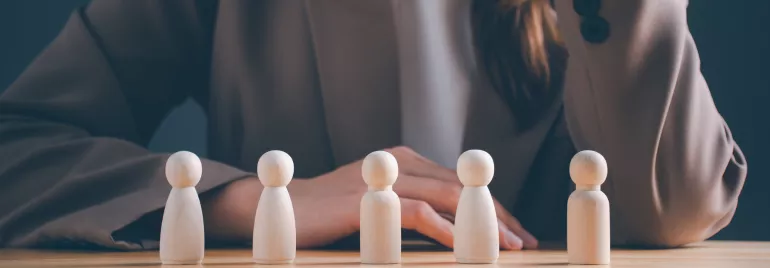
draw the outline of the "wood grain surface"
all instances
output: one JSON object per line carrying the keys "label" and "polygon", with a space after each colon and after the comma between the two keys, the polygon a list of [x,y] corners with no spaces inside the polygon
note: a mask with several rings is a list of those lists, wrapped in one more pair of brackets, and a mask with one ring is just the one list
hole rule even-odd
{"label": "wood grain surface", "polygon": [[[724,267],[729,268],[752,267],[770,267],[770,242],[751,242],[711,241],[674,249],[613,249],[611,256],[611,264],[607,266],[571,266],[566,263],[566,253],[562,248],[519,251],[502,251],[498,263],[491,265],[466,265],[456,264],[451,251],[445,250],[436,250],[422,251],[404,250],[402,264],[390,266],[419,267],[439,267],[462,266],[485,267],[667,267]],[[0,267],[161,267],[157,251],[131,252],[85,252],[0,249]],[[299,251],[294,264],[273,266],[268,267],[351,267],[368,266],[360,264],[359,252],[355,251]],[[230,250],[207,250],[202,267],[260,267],[251,262],[251,250],[247,248]],[[196,267],[194,266],[170,266],[174,267]]]}

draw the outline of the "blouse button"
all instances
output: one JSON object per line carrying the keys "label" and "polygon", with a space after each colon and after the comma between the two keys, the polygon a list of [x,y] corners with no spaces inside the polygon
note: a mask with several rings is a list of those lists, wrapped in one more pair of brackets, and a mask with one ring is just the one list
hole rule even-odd
{"label": "blouse button", "polygon": [[581,33],[584,39],[590,43],[601,43],[605,41],[609,36],[610,30],[609,24],[604,18],[597,16],[592,16],[588,17],[585,17],[581,23],[580,28]]}

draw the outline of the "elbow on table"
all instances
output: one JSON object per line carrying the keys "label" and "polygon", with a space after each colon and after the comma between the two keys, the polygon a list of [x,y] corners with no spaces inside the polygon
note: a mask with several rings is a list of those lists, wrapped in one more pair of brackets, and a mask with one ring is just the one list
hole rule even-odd
{"label": "elbow on table", "polygon": [[728,184],[710,188],[710,193],[693,194],[693,191],[687,191],[665,202],[661,202],[659,208],[646,216],[642,213],[637,214],[639,218],[628,218],[624,220],[633,222],[631,230],[627,230],[625,241],[630,244],[653,247],[671,248],[704,241],[710,238],[728,225],[734,216],[737,206],[737,199],[743,182],[741,177],[738,184]]}
{"label": "elbow on table", "polygon": [[737,210],[738,200],[747,176],[747,162],[743,153],[734,141],[725,144],[720,153],[701,154],[706,157],[694,161],[664,161],[661,166],[668,172],[659,172],[653,181],[657,186],[657,191],[651,192],[650,199],[657,205],[645,206],[650,213],[635,213],[640,217],[627,219],[633,228],[627,240],[642,243],[649,246],[668,247],[677,247],[706,240],[710,238],[729,224]]}
{"label": "elbow on table", "polygon": [[714,172],[709,176],[704,173],[695,172],[679,174],[676,179],[669,180],[665,183],[666,189],[658,192],[656,197],[658,205],[649,207],[649,214],[638,211],[631,217],[626,216],[623,220],[627,227],[624,240],[628,243],[638,245],[670,248],[700,242],[708,239],[727,226],[732,219],[737,208],[738,198],[743,186],[746,176],[746,166],[742,158],[737,161],[732,161],[723,172]]}
{"label": "elbow on table", "polygon": [[672,215],[660,216],[657,224],[638,229],[628,238],[627,244],[640,246],[662,248],[673,248],[704,241],[708,239],[728,225],[734,214],[734,208],[721,217],[716,217],[710,212],[689,212],[687,217]]}

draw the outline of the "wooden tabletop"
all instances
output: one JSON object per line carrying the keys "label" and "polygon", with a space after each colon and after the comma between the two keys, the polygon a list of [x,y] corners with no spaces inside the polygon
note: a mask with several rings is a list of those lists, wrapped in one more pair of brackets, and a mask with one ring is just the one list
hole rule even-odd
{"label": "wooden tabletop", "polygon": [[[678,249],[645,250],[613,249],[610,267],[726,267],[730,268],[751,267],[770,267],[770,242],[705,242]],[[79,252],[12,250],[0,250],[0,267],[161,267],[157,251],[137,252]],[[404,251],[401,266],[414,267],[437,267],[460,266],[485,267],[567,267],[565,250],[548,250],[502,251],[498,262],[493,265],[464,265],[456,264],[451,251]],[[360,267],[358,251],[299,251],[294,264],[287,266],[304,267]],[[250,261],[251,252],[248,248],[237,250],[207,250],[203,266],[208,267],[258,267]],[[602,266],[578,266],[582,267],[604,267]]]}

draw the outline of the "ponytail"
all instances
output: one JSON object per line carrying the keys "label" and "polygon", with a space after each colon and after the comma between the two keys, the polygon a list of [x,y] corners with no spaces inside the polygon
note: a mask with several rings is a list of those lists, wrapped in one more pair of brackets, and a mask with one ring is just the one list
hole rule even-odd
{"label": "ponytail", "polygon": [[517,0],[503,0],[507,2],[522,2],[516,9],[516,23],[515,27],[519,29],[522,50],[521,52],[525,63],[535,76],[544,78],[547,82],[550,76],[547,48],[548,49],[549,42],[561,43],[556,28],[554,15],[551,12],[550,4],[545,0],[527,0],[523,1]]}
{"label": "ponytail", "polygon": [[556,26],[556,18],[548,0],[473,0],[472,15],[476,49],[481,65],[495,90],[506,100],[517,119],[517,123],[528,125],[536,120],[544,107],[548,105],[560,85],[552,82],[559,82],[561,74],[566,67],[566,54]]}

